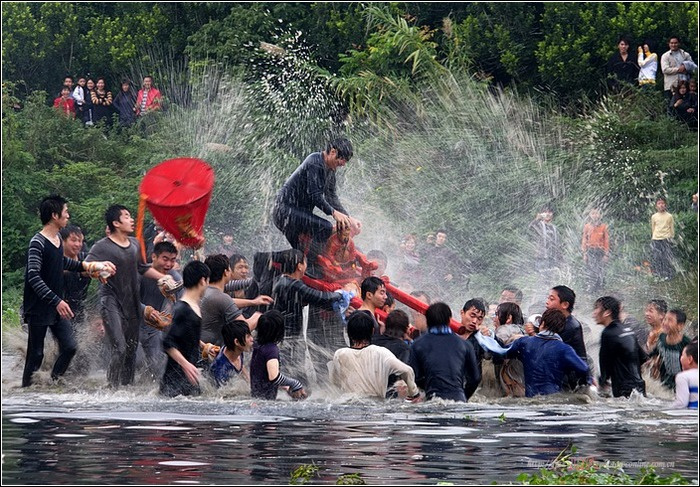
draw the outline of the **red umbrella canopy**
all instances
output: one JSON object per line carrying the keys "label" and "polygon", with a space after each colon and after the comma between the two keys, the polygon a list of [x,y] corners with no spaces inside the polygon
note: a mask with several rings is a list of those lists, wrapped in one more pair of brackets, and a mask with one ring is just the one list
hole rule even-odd
{"label": "red umbrella canopy", "polygon": [[210,166],[202,160],[194,158],[177,158],[164,161],[148,171],[141,183],[139,191],[149,210],[158,223],[181,243],[186,246],[198,248],[204,243],[203,230],[204,222],[211,198],[214,181],[214,172]]}

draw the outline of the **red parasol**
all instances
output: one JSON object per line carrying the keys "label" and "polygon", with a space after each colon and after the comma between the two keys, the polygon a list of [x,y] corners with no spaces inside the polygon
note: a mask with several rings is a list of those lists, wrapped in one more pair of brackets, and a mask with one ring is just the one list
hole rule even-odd
{"label": "red parasol", "polygon": [[145,260],[145,247],[142,236],[144,206],[147,206],[156,221],[179,242],[188,247],[199,248],[204,244],[203,228],[204,222],[211,198],[214,181],[214,173],[211,167],[202,160],[194,158],[177,158],[164,161],[147,172],[139,187],[140,199],[137,234],[142,246],[142,254]]}

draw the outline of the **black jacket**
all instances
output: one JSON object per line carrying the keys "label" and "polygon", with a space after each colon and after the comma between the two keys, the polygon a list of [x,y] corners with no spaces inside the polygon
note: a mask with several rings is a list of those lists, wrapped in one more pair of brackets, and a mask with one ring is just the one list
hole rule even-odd
{"label": "black jacket", "polygon": [[604,329],[601,335],[600,354],[600,385],[606,384],[607,380],[611,380],[613,396],[629,396],[634,389],[645,393],[645,384],[641,376],[641,366],[648,358],[647,354],[642,350],[637,342],[634,330],[630,327],[625,327],[618,321],[614,321]]}

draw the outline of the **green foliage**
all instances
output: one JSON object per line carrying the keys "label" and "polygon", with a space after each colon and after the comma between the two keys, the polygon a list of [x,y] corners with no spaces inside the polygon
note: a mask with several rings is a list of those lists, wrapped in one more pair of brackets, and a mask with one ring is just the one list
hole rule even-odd
{"label": "green foliage", "polygon": [[290,484],[295,485],[310,483],[313,478],[318,476],[319,468],[315,465],[311,465],[305,464],[299,466],[291,472],[290,477]]}
{"label": "green foliage", "polygon": [[21,286],[16,286],[14,287],[9,287],[2,292],[2,330],[5,331],[6,329],[19,327],[21,323],[21,318],[19,312],[23,297],[23,292]]}
{"label": "green foliage", "polygon": [[339,476],[336,482],[336,485],[366,485],[366,483],[359,474],[354,473],[352,474],[343,474]]}
{"label": "green foliage", "polygon": [[558,455],[549,468],[541,468],[538,473],[533,474],[521,473],[516,480],[524,485],[688,485],[689,481],[677,473],[666,476],[658,475],[653,467],[643,467],[637,476],[632,476],[625,472],[622,466],[607,462],[603,464],[589,460],[575,461],[572,457],[577,451],[576,447],[569,445]]}

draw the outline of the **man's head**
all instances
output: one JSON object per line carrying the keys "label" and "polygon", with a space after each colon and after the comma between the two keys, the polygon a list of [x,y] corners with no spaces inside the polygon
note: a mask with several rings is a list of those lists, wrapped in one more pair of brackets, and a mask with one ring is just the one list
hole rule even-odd
{"label": "man's head", "polygon": [[76,259],[83,247],[84,237],[83,233],[80,227],[76,225],[70,224],[60,230],[60,234],[63,242],[64,255],[68,256],[69,258]]}
{"label": "man's head", "polygon": [[237,280],[247,279],[249,271],[249,265],[247,259],[241,254],[232,254],[230,257],[230,261],[232,272],[232,279]]}
{"label": "man's head", "polygon": [[522,301],[523,293],[520,289],[514,286],[505,286],[502,291],[501,295],[499,299],[499,304],[507,302],[511,302],[516,304],[521,305]]}
{"label": "man's head", "polygon": [[326,165],[332,170],[342,167],[353,157],[353,147],[350,141],[346,138],[342,137],[338,137],[327,143],[326,148],[323,154]]}
{"label": "man's head", "polygon": [[361,297],[364,303],[372,306],[376,308],[380,308],[384,305],[386,298],[386,287],[384,282],[380,278],[373,276],[363,279],[361,286]]}
{"label": "man's head", "polygon": [[625,36],[621,36],[618,40],[618,49],[621,55],[622,54],[626,54],[628,51],[630,43],[629,39]]}
{"label": "man's head", "polygon": [[669,47],[670,50],[675,52],[676,51],[680,48],[681,43],[680,42],[680,38],[677,36],[671,36],[668,43]]}
{"label": "man's head", "polygon": [[482,299],[475,298],[467,301],[461,311],[461,323],[466,329],[470,333],[477,331],[482,324],[486,313],[486,306]]}
{"label": "man's head", "polygon": [[654,327],[657,327],[661,325],[663,321],[665,315],[668,310],[668,306],[665,300],[657,299],[652,299],[646,304],[644,314],[646,322]]}
{"label": "man's head", "polygon": [[118,230],[128,235],[134,231],[134,221],[128,209],[122,205],[115,204],[110,206],[105,213],[105,220],[111,233],[114,233]]}
{"label": "man's head", "polygon": [[290,275],[298,271],[303,274],[306,269],[306,258],[303,252],[297,249],[288,249],[285,253],[281,263],[281,269],[282,273]]}
{"label": "man's head", "polygon": [[58,195],[51,195],[41,200],[39,207],[39,215],[43,226],[51,222],[55,222],[59,229],[66,227],[70,216],[67,207],[67,200]]}
{"label": "man's head", "polygon": [[234,238],[232,234],[228,233],[222,236],[222,243],[227,246],[231,246],[233,244],[233,240]]}
{"label": "man's head", "polygon": [[349,317],[347,324],[347,333],[351,345],[356,345],[364,343],[370,343],[374,332],[374,325],[375,323],[371,316],[365,312],[360,311],[356,311]]}
{"label": "man's head", "polygon": [[667,207],[666,202],[664,198],[658,198],[656,202],[656,207],[657,211],[662,213],[665,212]]}
{"label": "man's head", "polygon": [[452,313],[450,307],[446,304],[442,302],[437,302],[430,305],[426,311],[425,316],[428,329],[443,326],[448,326],[452,317]]}
{"label": "man's head", "polygon": [[593,317],[596,323],[605,326],[607,326],[613,322],[619,320],[620,306],[620,302],[615,298],[611,296],[605,296],[597,299],[594,304]]}
{"label": "man's head", "polygon": [[200,296],[204,293],[209,281],[210,271],[209,267],[200,261],[194,260],[186,265],[183,270],[183,285],[186,290],[197,290]]}
{"label": "man's head", "polygon": [[261,315],[258,320],[257,329],[257,338],[258,344],[263,345],[269,343],[278,343],[283,340],[285,332],[284,321],[284,315],[278,310],[269,310]]}
{"label": "man's head", "polygon": [[63,86],[68,88],[70,92],[71,88],[72,90],[73,83],[74,81],[72,76],[66,76],[64,79]]}
{"label": "man's head", "polygon": [[447,240],[447,234],[446,230],[442,229],[438,229],[435,235],[435,245],[436,247],[440,247],[444,246]]}
{"label": "man's head", "polygon": [[548,330],[548,331],[559,334],[562,332],[566,324],[566,317],[563,312],[557,309],[547,309],[542,315],[540,322],[540,331]]}
{"label": "man's head", "polygon": [[223,281],[225,283],[229,281],[231,274],[229,258],[223,254],[216,254],[206,257],[205,262],[204,262],[211,271],[210,282],[213,284],[217,284]]}
{"label": "man's head", "polygon": [[598,208],[594,208],[590,210],[589,215],[591,222],[598,223],[601,219],[601,213],[599,209]]}
{"label": "man's head", "polygon": [[222,328],[222,332],[223,342],[227,349],[232,350],[237,350],[243,352],[250,352],[253,347],[253,339],[250,328],[246,322],[242,320],[235,320],[231,322],[225,322]]}
{"label": "man's head", "polygon": [[698,346],[697,342],[692,342],[683,349],[680,359],[681,365],[683,370],[688,370],[694,368],[698,368]]}
{"label": "man's head", "polygon": [[176,247],[172,242],[162,241],[155,245],[152,254],[152,264],[153,268],[162,273],[166,273],[174,268],[177,261],[178,252]]}
{"label": "man's head", "polygon": [[387,316],[385,322],[385,334],[395,338],[403,339],[409,328],[409,318],[406,312],[399,310],[392,310]]}
{"label": "man's head", "polygon": [[681,333],[685,325],[687,318],[686,313],[682,310],[677,308],[669,310],[665,315],[662,326],[664,330],[667,334],[672,334]]}
{"label": "man's head", "polygon": [[566,286],[560,285],[554,287],[551,289],[546,302],[546,309],[558,309],[562,311],[566,314],[569,314],[573,312],[576,296],[573,290]]}
{"label": "man's head", "polygon": [[396,303],[395,299],[392,295],[387,292],[385,302],[382,308],[385,312],[389,313],[395,309],[396,307]]}
{"label": "man's head", "polygon": [[378,268],[372,272],[372,276],[383,276],[386,272],[386,268],[388,263],[388,259],[385,253],[381,250],[373,249],[368,252],[366,256],[369,261],[377,262]]}
{"label": "man's head", "polygon": [[541,209],[539,215],[538,215],[541,220],[547,223],[550,223],[553,219],[553,208],[549,205],[544,205]]}

